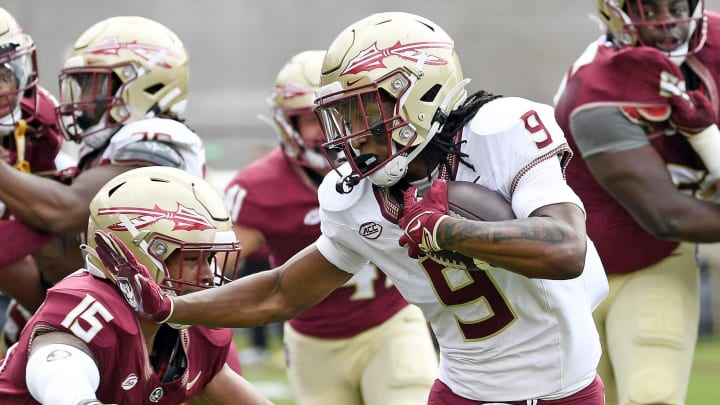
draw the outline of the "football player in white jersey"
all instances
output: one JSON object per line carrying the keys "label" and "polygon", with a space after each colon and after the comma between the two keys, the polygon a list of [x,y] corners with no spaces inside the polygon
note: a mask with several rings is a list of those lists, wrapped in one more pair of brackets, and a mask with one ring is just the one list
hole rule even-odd
{"label": "football player in white jersey", "polygon": [[[326,150],[343,151],[346,161],[327,175],[319,189],[321,237],[280,267],[235,281],[223,287],[179,298],[163,296],[144,268],[123,262],[111,268],[114,275],[135,280],[124,293],[142,315],[154,320],[206,325],[247,327],[288,318],[315,303],[348,280],[363,263],[371,260],[386,274],[408,301],[419,306],[436,334],[440,348],[440,368],[428,404],[603,404],[604,387],[596,372],[601,350],[591,312],[607,294],[607,280],[593,244],[586,236],[583,204],[564,181],[563,169],[571,155],[550,107],[523,99],[494,96],[483,91],[467,96],[464,79],[452,40],[439,26],[420,16],[396,12],[374,14],[348,27],[331,43],[324,61],[316,111],[324,126]],[[469,180],[500,193],[510,203],[517,219],[497,222],[474,221],[448,215],[446,180]],[[430,257],[439,250],[452,250],[473,258],[474,266],[443,264]],[[416,198],[416,189],[428,189],[423,199]],[[128,254],[117,244],[115,258]]]}

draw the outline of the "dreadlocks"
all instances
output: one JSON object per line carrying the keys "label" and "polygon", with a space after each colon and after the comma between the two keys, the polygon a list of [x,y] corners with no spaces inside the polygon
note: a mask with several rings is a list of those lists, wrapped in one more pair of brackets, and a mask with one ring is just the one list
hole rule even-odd
{"label": "dreadlocks", "polygon": [[[456,155],[461,163],[474,170],[473,165],[463,159],[469,155],[461,152],[459,147],[462,142],[456,142],[456,135],[465,125],[469,121],[474,117],[479,109],[485,104],[495,99],[502,97],[501,95],[495,95],[482,90],[473,94],[458,108],[450,112],[443,127],[440,132],[435,135],[421,155],[426,163],[441,162],[450,174],[451,172],[451,164],[449,156]],[[429,164],[428,167],[433,166]]]}

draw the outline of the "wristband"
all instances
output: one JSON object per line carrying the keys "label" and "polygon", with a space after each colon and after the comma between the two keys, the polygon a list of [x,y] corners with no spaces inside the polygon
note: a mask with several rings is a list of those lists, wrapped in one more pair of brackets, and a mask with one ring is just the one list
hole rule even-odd
{"label": "wristband", "polygon": [[437,242],[438,238],[437,237],[437,232],[439,228],[439,226],[441,222],[450,217],[447,215],[443,215],[439,217],[434,225],[432,232],[432,241],[431,246],[432,250],[437,251],[442,250],[442,249]]}

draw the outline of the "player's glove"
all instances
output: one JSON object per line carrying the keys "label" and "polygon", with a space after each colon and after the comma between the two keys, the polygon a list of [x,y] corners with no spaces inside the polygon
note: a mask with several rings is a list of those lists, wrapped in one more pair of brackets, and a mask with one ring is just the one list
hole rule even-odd
{"label": "player's glove", "polygon": [[685,82],[666,72],[661,74],[660,87],[660,94],[667,97],[672,108],[670,123],[678,132],[687,137],[688,141],[697,154],[701,157],[709,173],[710,180],[713,184],[713,189],[717,189],[720,173],[720,130],[716,124],[717,117],[712,103],[702,91],[685,91]]}
{"label": "player's glove", "polygon": [[693,91],[686,91],[669,97],[669,101],[672,108],[672,112],[670,118],[670,123],[674,127],[682,134],[689,137],[697,135],[710,127],[716,123],[716,115],[711,101],[705,95],[702,91],[697,90]]}
{"label": "player's glove", "polygon": [[404,230],[404,234],[399,240],[400,246],[408,246],[408,255],[413,258],[418,258],[422,252],[436,251],[443,250],[437,243],[437,228],[441,221],[447,218],[448,207],[447,190],[447,183],[441,179],[436,179],[423,199],[418,200],[416,187],[410,187],[404,193],[404,210],[397,224]]}
{"label": "player's glove", "polygon": [[132,253],[117,236],[97,229],[94,236],[96,244],[95,251],[104,265],[106,274],[116,285],[129,305],[141,316],[159,323],[165,323],[173,313],[173,300],[163,292],[159,285],[155,283],[148,270],[143,264],[139,263]]}

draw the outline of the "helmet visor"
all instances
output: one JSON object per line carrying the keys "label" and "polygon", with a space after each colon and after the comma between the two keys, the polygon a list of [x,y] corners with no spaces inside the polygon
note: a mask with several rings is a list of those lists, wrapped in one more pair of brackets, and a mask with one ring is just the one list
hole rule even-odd
{"label": "helmet visor", "polygon": [[[396,113],[397,107],[396,102],[393,97],[387,94],[378,86],[371,84],[354,89],[350,92],[332,92],[326,96],[322,96],[316,100],[318,105],[315,111],[322,125],[326,140],[322,147],[325,154],[333,167],[337,168],[338,159],[332,158],[340,154],[350,163],[354,172],[362,178],[372,173],[381,167],[386,158],[381,161],[375,156],[362,155],[352,144],[364,137],[372,137],[384,141],[387,149],[387,158],[403,152],[407,147],[398,151],[393,142],[392,136],[393,132],[404,125],[405,121]],[[332,88],[332,84],[325,87],[325,91]],[[323,88],[317,92],[322,95]]]}
{"label": "helmet visor", "polygon": [[[37,77],[34,56],[34,47],[18,52],[8,52],[0,55],[0,118],[5,117],[19,111],[20,103],[23,97],[27,96],[25,92],[35,86],[37,82]],[[3,119],[3,123],[14,125],[16,120],[20,118],[19,116],[15,119],[8,121]]]}
{"label": "helmet visor", "polygon": [[60,77],[60,104],[56,110],[61,128],[68,139],[78,141],[87,136],[106,128],[121,124],[110,116],[110,109],[126,105],[120,96],[116,96],[119,92],[119,82],[110,68],[77,68],[64,70]]}

